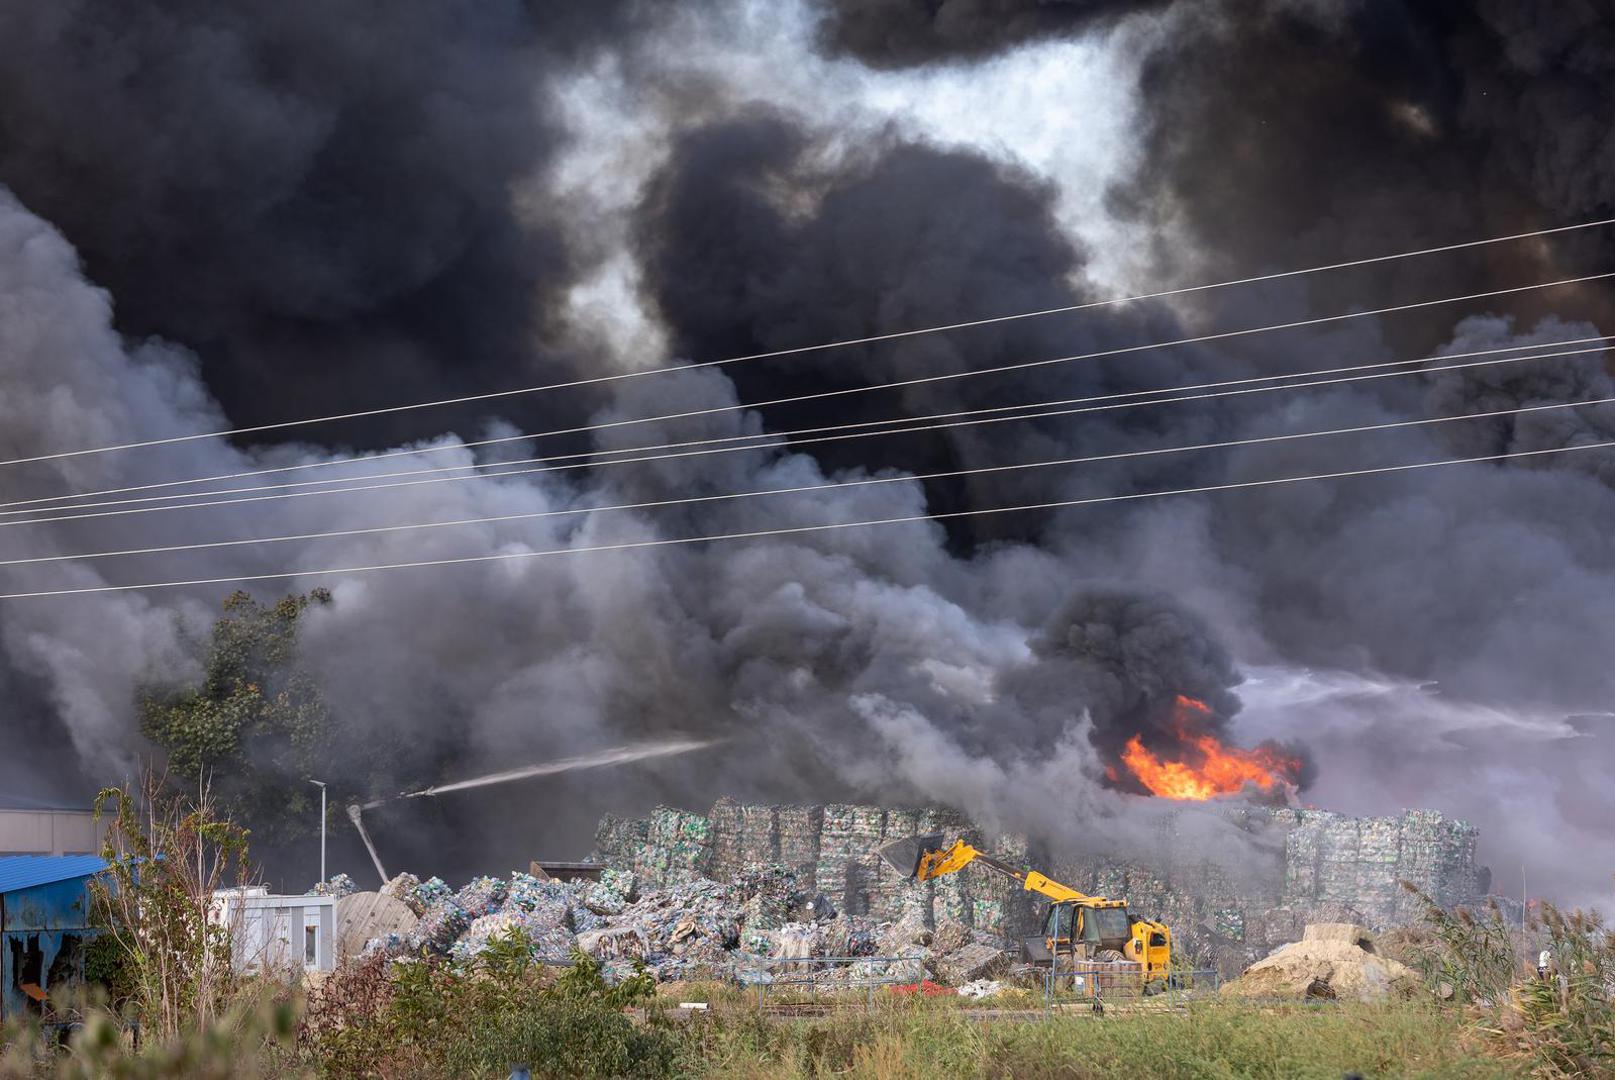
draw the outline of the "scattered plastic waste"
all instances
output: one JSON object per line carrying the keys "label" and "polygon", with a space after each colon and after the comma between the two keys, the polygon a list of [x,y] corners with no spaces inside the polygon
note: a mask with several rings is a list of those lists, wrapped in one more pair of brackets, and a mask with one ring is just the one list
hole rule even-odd
{"label": "scattered plastic waste", "polygon": [[[443,956],[460,965],[472,965],[496,942],[520,930],[535,958],[565,964],[577,949],[602,962],[607,979],[627,978],[641,964],[660,980],[715,978],[748,980],[803,977],[829,985],[841,980],[893,975],[901,978],[981,967],[977,964],[946,963],[967,958],[983,944],[956,920],[944,915],[931,924],[914,912],[893,923],[837,912],[825,896],[790,870],[773,864],[750,864],[724,883],[693,872],[670,886],[646,889],[637,873],[607,868],[597,880],[546,880],[518,870],[505,878],[477,877],[455,892],[438,877],[422,881],[407,872],[388,882],[380,891],[400,899],[421,917],[411,934],[386,934],[368,942],[363,953],[402,961],[425,954]],[[666,843],[678,844],[699,836],[699,823],[669,815],[656,824]],[[982,996],[997,992],[993,981],[982,977],[969,984]],[[340,874],[321,887],[335,891],[352,885]],[[929,994],[939,985],[926,979],[906,991]],[[840,957],[848,962],[821,968],[807,962]]]}
{"label": "scattered plastic waste", "polygon": [[310,889],[305,895],[316,896],[331,896],[340,899],[352,894],[357,891],[357,886],[351,877],[344,873],[337,873],[329,881],[318,883]]}
{"label": "scattered plastic waste", "polygon": [[984,999],[998,996],[1002,991],[1002,984],[995,980],[976,980],[957,987],[957,992],[959,996],[977,999]]}
{"label": "scattered plastic waste", "polygon": [[897,984],[890,987],[892,993],[902,995],[940,996],[954,994],[953,990],[927,979],[923,979],[917,983],[903,984]]}

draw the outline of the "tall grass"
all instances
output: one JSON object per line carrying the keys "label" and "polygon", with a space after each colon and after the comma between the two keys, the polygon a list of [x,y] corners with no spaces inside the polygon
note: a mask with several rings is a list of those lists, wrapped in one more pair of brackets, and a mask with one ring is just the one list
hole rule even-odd
{"label": "tall grass", "polygon": [[1022,1022],[983,1022],[955,1011],[922,1008],[855,1017],[787,1023],[738,1018],[712,1025],[700,1036],[701,1075],[732,1080],[756,1077],[861,1077],[873,1080],[930,1077],[1102,1078],[1132,1076],[1166,1080],[1235,1077],[1334,1080],[1353,1073],[1374,1077],[1495,1078],[1522,1076],[1519,1065],[1491,1054],[1468,1035],[1464,1017],[1456,1011],[1411,1004],[1259,1007],[1213,1000],[1185,1011],[1099,1017],[1083,1014]]}
{"label": "tall grass", "polygon": [[1258,1006],[1214,1000],[1177,1010],[1111,1014],[1101,1018],[1085,1012],[1025,1020],[984,1020],[936,1003],[907,1001],[825,1018],[785,1020],[760,1014],[751,1002],[715,1003],[712,1012],[675,1024],[639,1002],[637,1020],[588,965],[579,965],[570,981],[492,985],[402,964],[417,985],[389,989],[341,1021],[327,1012],[320,1035],[305,1037],[318,1006],[311,1001],[299,1042],[290,1005],[273,1004],[239,1015],[229,1012],[208,1027],[170,1040],[150,1039],[136,1052],[113,1020],[96,1013],[65,1052],[49,1052],[41,1041],[15,1041],[0,1068],[4,1080],[265,1077],[503,1078],[518,1061],[541,1077],[870,1078],[1094,1078],[1124,1076],[1193,1080],[1239,1077],[1332,1080],[1354,1073],[1372,1077],[1497,1078],[1523,1076],[1536,1058],[1503,1049],[1460,1008],[1428,1004]]}
{"label": "tall grass", "polygon": [[[1499,1051],[1525,1059],[1532,1075],[1550,1079],[1615,1075],[1615,942],[1597,912],[1564,912],[1545,901],[1518,932],[1509,926],[1495,903],[1478,913],[1461,909],[1448,913],[1426,895],[1410,887],[1425,903],[1426,921],[1435,933],[1437,947],[1427,952],[1421,967],[1439,995],[1470,1006],[1479,1028]],[[1553,963],[1545,977],[1539,977],[1530,954],[1545,947]]]}

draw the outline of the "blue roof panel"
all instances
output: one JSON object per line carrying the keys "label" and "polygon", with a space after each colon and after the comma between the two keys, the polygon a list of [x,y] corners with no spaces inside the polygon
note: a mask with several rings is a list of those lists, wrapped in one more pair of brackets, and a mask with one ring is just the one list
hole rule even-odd
{"label": "blue roof panel", "polygon": [[60,856],[0,856],[0,894],[95,874],[105,869],[108,865],[101,857],[86,855]]}

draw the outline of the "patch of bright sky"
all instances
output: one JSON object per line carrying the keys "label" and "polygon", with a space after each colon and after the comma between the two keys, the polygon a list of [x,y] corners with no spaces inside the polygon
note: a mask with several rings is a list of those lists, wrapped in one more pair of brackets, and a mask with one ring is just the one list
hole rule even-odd
{"label": "patch of bright sky", "polygon": [[1133,257],[1128,228],[1104,212],[1105,191],[1130,165],[1136,35],[1149,32],[1146,25],[1079,40],[1033,44],[981,63],[878,73],[850,60],[826,58],[814,49],[812,16],[802,1],[735,0],[682,12],[656,42],[630,57],[609,56],[561,89],[562,111],[576,140],[548,178],[547,191],[560,191],[581,243],[596,261],[596,271],[570,295],[570,317],[580,333],[603,343],[628,367],[665,363],[665,339],[637,297],[637,270],[626,243],[629,212],[666,153],[670,134],[684,123],[744,105],[767,105],[798,114],[820,130],[836,132],[844,149],[891,129],[945,146],[968,147],[1009,162],[1056,186],[1059,224],[1089,252],[1088,276],[1105,291],[1132,291],[1143,260]]}

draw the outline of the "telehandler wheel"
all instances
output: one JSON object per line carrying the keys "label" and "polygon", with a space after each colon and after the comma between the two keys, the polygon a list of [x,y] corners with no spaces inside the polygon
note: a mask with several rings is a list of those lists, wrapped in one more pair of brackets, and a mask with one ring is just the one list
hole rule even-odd
{"label": "telehandler wheel", "polygon": [[1105,963],[1115,963],[1124,962],[1126,959],[1122,952],[1114,949],[1104,949],[1098,951],[1094,957],[1095,961]]}

